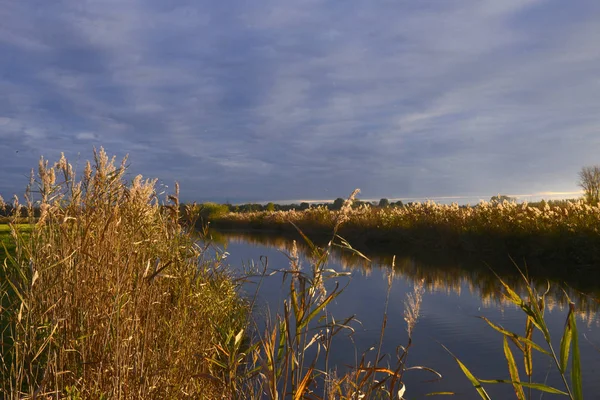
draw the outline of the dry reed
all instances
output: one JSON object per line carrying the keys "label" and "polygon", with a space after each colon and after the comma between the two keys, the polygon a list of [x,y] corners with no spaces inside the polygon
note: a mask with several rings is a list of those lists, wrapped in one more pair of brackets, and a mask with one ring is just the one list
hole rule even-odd
{"label": "dry reed", "polygon": [[[73,168],[64,156],[53,166],[42,158],[25,194],[25,204],[13,201],[15,219],[22,207],[27,208],[32,228],[28,236],[11,224],[16,250],[4,262],[0,275],[2,360],[0,368],[1,392],[4,398],[202,398],[219,397],[231,389],[223,384],[225,371],[209,359],[220,360],[219,347],[227,347],[232,335],[244,330],[248,311],[236,292],[236,287],[216,263],[198,265],[200,250],[193,234],[182,224],[177,189],[165,205],[160,203],[154,187],[156,181],[136,176],[130,183],[126,181],[126,158],[119,165],[102,150],[94,151],[94,162],[86,164],[82,179],[77,179]],[[37,222],[33,217],[36,207],[41,213]]]}

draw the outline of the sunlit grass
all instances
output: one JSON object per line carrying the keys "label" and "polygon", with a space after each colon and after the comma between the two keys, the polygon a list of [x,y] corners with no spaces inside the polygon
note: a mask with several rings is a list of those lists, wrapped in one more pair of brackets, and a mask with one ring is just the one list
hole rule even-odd
{"label": "sunlit grass", "polygon": [[[560,205],[531,206],[526,203],[505,202],[481,202],[474,206],[443,205],[432,202],[416,203],[402,207],[386,208],[372,207],[365,204],[349,210],[346,223],[340,233],[355,242],[363,242],[371,246],[400,245],[469,252],[492,252],[530,257],[538,257],[545,260],[558,259],[567,260],[574,264],[585,265],[600,264],[600,206],[590,206],[582,201],[566,202]],[[289,229],[290,222],[309,233],[322,233],[331,231],[336,223],[336,212],[322,206],[300,211],[296,210],[267,212],[228,213],[215,219],[213,225],[226,228]]]}
{"label": "sunlit grass", "polygon": [[[485,317],[481,317],[489,326],[502,335],[503,341],[503,348],[510,379],[481,379],[444,346],[458,364],[460,368],[482,399],[486,400],[490,398],[483,385],[500,384],[508,384],[513,386],[516,399],[523,400],[533,398],[532,390],[555,394],[563,395],[573,400],[583,400],[582,381],[582,370],[579,345],[579,336],[576,320],[576,304],[571,302],[564,326],[559,349],[555,349],[549,328],[544,315],[546,310],[546,296],[550,289],[549,283],[546,291],[542,293],[538,292],[527,277],[521,273],[527,291],[526,296],[522,296],[503,280],[497,277],[503,287],[503,294],[506,299],[522,310],[526,318],[524,333],[520,334],[509,331]],[[533,369],[533,353],[537,356],[547,357],[562,380],[563,386],[559,388],[550,386],[544,383],[532,381]],[[526,378],[521,378],[515,357],[513,353],[514,348],[521,354]],[[539,332],[543,338],[543,342],[539,344],[532,339],[535,331]]]}
{"label": "sunlit grass", "polygon": [[[3,262],[7,255],[14,253],[16,245],[14,236],[11,232],[11,226],[7,224],[0,223],[0,262]],[[31,225],[27,224],[14,224],[15,229],[20,232],[26,234],[31,231]]]}
{"label": "sunlit grass", "polygon": [[[456,204],[446,205],[429,201],[422,203],[415,203],[401,207],[387,208],[372,207],[366,204],[349,210],[346,228],[355,226],[382,230],[428,228],[436,227],[455,232],[507,232],[516,233],[555,232],[573,232],[598,233],[597,225],[600,220],[600,205],[590,206],[582,201],[568,202],[564,205],[546,205],[542,208],[530,206],[526,203],[502,202],[481,202],[475,206],[460,207]],[[237,213],[229,213],[221,217],[222,220],[277,224],[300,223],[310,226],[333,228],[337,215],[336,211],[320,206],[301,211],[296,210],[286,211],[268,211]]]}
{"label": "sunlit grass", "polygon": [[224,371],[208,359],[221,359],[218,348],[226,346],[232,331],[237,334],[247,326],[248,308],[238,295],[235,284],[216,259],[209,262],[202,261],[202,249],[197,246],[195,233],[183,224],[176,192],[162,203],[157,196],[153,181],[136,177],[129,183],[125,178],[125,161],[119,166],[100,149],[78,179],[64,156],[53,166],[42,160],[22,202],[13,204],[14,215],[29,214],[29,232],[17,223],[10,226],[13,248],[3,262],[0,277],[0,295],[3,309],[0,318],[1,337],[0,392],[4,398],[212,398],[220,396],[227,388],[223,383]]}
{"label": "sunlit grass", "polygon": [[[386,301],[377,346],[367,351],[346,372],[329,365],[330,348],[339,335],[354,330],[354,317],[335,318],[327,308],[342,292],[350,274],[330,269],[327,263],[335,245],[358,256],[367,259],[338,235],[343,226],[387,229],[441,226],[504,229],[504,221],[531,213],[526,229],[532,229],[544,221],[545,226],[560,226],[552,218],[540,217],[539,212],[549,215],[550,210],[532,211],[523,205],[483,203],[471,209],[427,203],[390,211],[351,207],[356,190],[336,213],[320,208],[299,212],[274,212],[231,217],[292,225],[299,232],[309,249],[309,265],[301,266],[296,246],[290,248],[288,268],[263,271],[263,276],[280,273],[286,290],[285,299],[262,327],[250,316],[252,302],[241,299],[238,285],[223,264],[221,253],[212,259],[204,259],[205,249],[198,246],[193,228],[197,207],[180,208],[177,191],[162,202],[154,189],[155,180],[125,179],[125,159],[119,166],[100,149],[78,179],[64,156],[53,166],[42,160],[21,204],[15,201],[12,205],[16,217],[7,225],[0,225],[0,236],[8,249],[0,275],[0,342],[2,346],[0,369],[0,393],[7,398],[170,398],[313,399],[400,398],[411,391],[404,383],[404,372],[418,369],[441,379],[436,370],[406,363],[414,327],[418,320],[424,286],[421,281],[415,283],[414,292],[407,295],[404,314],[409,339],[393,356],[383,357],[381,350],[387,322],[387,303],[393,280],[394,262],[389,273]],[[565,380],[565,392],[577,399],[580,392],[575,314],[571,306],[559,356],[552,347],[543,317],[543,301],[532,286],[525,301],[501,280],[509,300],[513,301],[528,315],[525,339],[487,322],[506,336],[529,358],[533,344],[530,333],[535,327],[542,332],[550,347],[548,351]],[[562,219],[576,222],[575,229],[581,229],[600,213],[597,208],[570,203]],[[331,239],[325,246],[317,247],[297,225],[330,228]],[[505,340],[505,352],[516,396],[523,399],[523,387],[554,390],[520,381],[514,370],[514,358]],[[493,382],[479,379],[459,364],[482,395],[481,384]],[[573,365],[570,383],[564,375],[571,348]],[[21,224],[21,214],[29,214],[29,223]]]}

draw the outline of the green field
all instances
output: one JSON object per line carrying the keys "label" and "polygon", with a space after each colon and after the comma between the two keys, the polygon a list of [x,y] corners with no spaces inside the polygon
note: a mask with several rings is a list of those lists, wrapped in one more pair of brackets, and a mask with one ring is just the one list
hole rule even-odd
{"label": "green field", "polygon": [[[0,261],[4,259],[6,255],[5,251],[12,252],[15,248],[15,244],[14,239],[11,234],[10,228],[8,224],[0,224]],[[26,232],[32,230],[28,224],[18,224],[17,226],[21,231]]]}
{"label": "green field", "polygon": [[0,224],[0,261],[5,258],[5,251],[8,250],[9,252],[14,250],[15,247],[13,239],[10,232],[10,228],[8,224]]}

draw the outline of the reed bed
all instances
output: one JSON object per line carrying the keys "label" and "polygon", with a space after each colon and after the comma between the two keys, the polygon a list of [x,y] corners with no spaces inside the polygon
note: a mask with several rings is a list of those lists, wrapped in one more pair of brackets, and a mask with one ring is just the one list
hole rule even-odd
{"label": "reed bed", "polygon": [[[399,229],[410,230],[435,227],[457,233],[509,232],[515,234],[535,234],[553,232],[562,233],[566,232],[598,235],[599,230],[598,225],[600,221],[600,205],[592,206],[582,201],[568,202],[563,205],[546,205],[540,208],[531,206],[527,203],[503,202],[499,203],[482,201],[475,206],[467,206],[461,207],[457,204],[445,205],[430,201],[422,203],[415,203],[401,207],[387,208],[372,207],[365,204],[349,210],[345,228],[357,227],[368,229],[388,230]],[[237,222],[235,221],[276,226],[293,224],[332,230],[338,213],[321,206],[300,211],[296,210],[284,211],[266,211],[239,213],[231,213],[221,216],[218,220]]]}
{"label": "reed bed", "polygon": [[[399,351],[394,362],[382,364],[381,345],[388,315],[383,315],[379,348],[375,357],[366,351],[353,369],[339,372],[327,362],[333,339],[346,331],[352,331],[353,317],[336,320],[326,308],[344,289],[338,282],[348,275],[328,269],[328,259],[339,227],[346,220],[352,197],[338,215],[331,242],[321,249],[304,237],[311,249],[310,266],[302,268],[296,251],[290,253],[290,267],[268,272],[281,274],[289,289],[282,312],[271,315],[265,327],[250,319],[251,303],[240,298],[237,281],[222,268],[222,255],[206,261],[191,230],[198,207],[188,206],[183,217],[176,193],[161,204],[154,188],[155,181],[135,177],[128,183],[125,178],[125,159],[119,166],[102,151],[94,152],[94,163],[87,163],[81,179],[77,179],[73,168],[63,156],[54,166],[42,159],[22,202],[13,199],[14,219],[8,224],[15,248],[5,256],[0,277],[1,316],[0,321],[1,344],[0,389],[3,398],[136,399],[160,398],[253,399],[307,398],[324,399],[381,398],[401,399],[405,389],[402,377],[405,371],[418,368],[440,376],[431,369],[406,365],[412,330],[418,319],[422,286],[417,286],[407,301],[408,344]],[[27,233],[16,224],[23,212],[30,216]]]}
{"label": "reed bed", "polygon": [[[220,360],[219,347],[227,346],[231,336],[243,331],[246,326],[248,307],[237,294],[235,285],[216,259],[204,264],[194,235],[181,221],[177,192],[161,204],[154,188],[155,181],[136,176],[130,181],[126,180],[125,160],[119,165],[102,150],[94,153],[94,162],[87,164],[81,178],[77,178],[72,167],[63,156],[54,166],[42,159],[22,202],[15,198],[12,205],[17,217],[26,212],[30,217],[30,231],[26,233],[14,223],[9,224],[15,247],[4,260],[0,274],[0,293],[2,305],[0,320],[2,350],[0,364],[0,397],[8,399],[45,398],[120,398],[216,398],[227,391],[223,378],[225,372],[209,359]],[[33,219],[35,209],[41,210],[39,219]]]}
{"label": "reed bed", "polygon": [[[288,292],[279,311],[270,314],[264,327],[251,318],[253,302],[240,297],[238,282],[223,266],[223,252],[207,260],[193,230],[199,206],[180,207],[177,190],[161,203],[155,189],[156,180],[126,179],[126,159],[117,165],[101,148],[79,178],[64,156],[53,166],[41,158],[37,174],[33,174],[22,204],[16,197],[11,205],[15,216],[8,224],[15,249],[7,253],[0,270],[0,394],[7,399],[61,398],[78,399],[149,399],[153,398],[260,399],[402,399],[411,390],[405,386],[404,373],[415,370],[441,378],[435,370],[407,362],[425,288],[423,279],[415,281],[414,291],[406,296],[404,319],[407,325],[407,343],[398,346],[395,355],[386,356],[381,352],[387,324],[387,302],[382,317],[378,344],[358,358],[355,365],[342,372],[329,363],[330,349],[338,336],[354,330],[354,317],[335,318],[327,308],[342,292],[350,274],[329,269],[328,260],[335,246],[369,260],[338,235],[343,226],[396,227],[400,224],[454,224],[465,211],[456,206],[441,206],[430,203],[384,212],[366,207],[352,209],[356,190],[336,213],[320,209],[297,212],[243,215],[250,221],[261,220],[289,224],[298,230],[309,249],[308,265],[302,267],[296,245],[289,250],[289,266],[269,271],[266,260],[261,277],[279,273]],[[499,278],[508,298],[527,314],[526,335],[518,336],[486,321],[508,339],[530,360],[532,348],[538,350],[530,335],[534,328],[541,331],[550,347],[548,352],[564,379],[565,393],[576,399],[581,399],[581,382],[574,306],[571,306],[558,357],[553,349],[543,317],[544,304],[527,280],[529,300],[524,300]],[[492,207],[482,203],[470,218],[484,225],[502,219],[495,214],[528,213],[527,207],[504,204]],[[514,357],[506,352],[511,379],[503,382],[513,385],[518,399],[524,398],[523,387],[556,392],[560,390],[519,380],[514,373]],[[307,224],[330,229],[331,237],[325,246],[316,246],[298,227]],[[567,207],[584,222],[598,210],[575,204]],[[496,383],[475,378],[457,358],[459,365],[484,399],[481,383]],[[388,275],[388,297],[392,286],[395,257]],[[28,229],[19,228],[23,212],[28,216]],[[572,360],[570,380],[566,375],[569,353]]]}
{"label": "reed bed", "polygon": [[[475,206],[444,205],[429,201],[395,208],[381,208],[364,205],[349,210],[346,222],[340,232],[356,245],[375,248],[387,245],[421,245],[433,248],[472,252],[491,251],[518,256],[540,257],[546,261],[553,258],[568,260],[573,264],[600,264],[600,205],[592,206],[581,201],[567,202],[563,205],[530,206],[526,203],[502,202],[481,202]],[[324,207],[316,207],[301,211],[293,210],[289,211],[229,213],[216,218],[213,222],[216,227],[287,230],[291,222],[305,231],[313,233],[328,232],[335,226],[337,213]]]}

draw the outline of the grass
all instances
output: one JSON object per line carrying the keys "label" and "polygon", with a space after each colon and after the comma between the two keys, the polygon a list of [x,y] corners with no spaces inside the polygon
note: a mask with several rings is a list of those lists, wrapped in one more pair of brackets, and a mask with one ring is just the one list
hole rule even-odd
{"label": "grass", "polygon": [[[579,337],[576,320],[576,303],[570,302],[559,349],[555,349],[548,326],[544,317],[546,306],[546,296],[550,289],[549,283],[546,291],[542,293],[538,292],[525,275],[521,273],[522,278],[526,285],[527,291],[526,297],[519,295],[513,288],[498,277],[504,289],[503,293],[506,299],[522,310],[526,316],[525,333],[521,335],[507,330],[484,317],[481,317],[489,326],[502,335],[504,352],[510,377],[509,379],[481,379],[476,377],[459,358],[454,355],[444,346],[457,363],[464,374],[474,387],[481,398],[485,400],[491,399],[482,384],[508,384],[513,386],[516,398],[520,400],[531,399],[533,390],[554,394],[564,395],[573,400],[583,400],[582,383],[582,374],[579,345]],[[532,383],[534,351],[548,358],[562,380],[564,386],[560,388],[551,387],[543,383]],[[519,371],[510,343],[522,354],[526,379],[522,380],[519,375]],[[543,345],[537,344],[533,339],[534,331],[538,331],[543,338]]]}
{"label": "grass", "polygon": [[[247,305],[238,295],[234,283],[216,260],[204,263],[193,232],[181,223],[177,192],[162,204],[157,197],[153,181],[135,177],[130,183],[125,180],[125,161],[119,166],[101,150],[94,154],[94,164],[88,164],[79,180],[64,157],[53,166],[42,160],[21,204],[13,204],[16,214],[24,208],[31,217],[31,230],[27,233],[13,225],[14,252],[3,261],[0,285],[3,309],[0,319],[2,350],[0,368],[0,392],[4,398],[212,398],[231,389],[223,384],[224,371],[208,359],[221,360],[218,347],[226,347],[232,332],[236,334],[245,328],[249,310]],[[42,211],[38,220],[33,219],[35,207]]]}
{"label": "grass", "polygon": [[[176,192],[160,203],[153,181],[136,177],[128,183],[125,178],[125,159],[118,165],[101,148],[79,179],[64,156],[53,166],[41,158],[37,175],[32,177],[22,204],[16,199],[12,206],[15,216],[2,231],[9,232],[14,245],[3,260],[0,287],[3,312],[0,317],[1,343],[0,392],[4,398],[280,398],[290,396],[294,398],[401,398],[405,389],[402,380],[411,339],[392,365],[382,365],[380,354],[370,362],[366,354],[352,371],[338,375],[328,366],[329,350],[336,334],[352,329],[352,318],[336,321],[326,308],[343,290],[338,281],[347,275],[327,269],[327,261],[338,229],[344,221],[352,198],[340,213],[329,245],[321,249],[305,238],[312,248],[311,267],[303,271],[296,254],[290,254],[290,269],[278,271],[289,286],[288,299],[283,302],[283,313],[272,315],[266,327],[260,327],[250,319],[251,304],[240,297],[236,280],[222,267],[220,258],[204,260],[205,248],[199,248],[192,224],[199,207],[189,206],[183,216]],[[410,328],[417,322],[421,291],[416,290],[411,302],[414,308],[407,319]],[[23,213],[28,215],[28,230],[19,227]],[[381,335],[383,341],[387,315],[383,316]]]}
{"label": "grass", "polygon": [[[371,214],[370,209],[352,210],[355,191],[336,214],[311,211],[295,222],[305,222],[308,216],[334,232],[325,246],[318,247],[293,224],[309,248],[309,266],[301,266],[296,246],[290,250],[288,267],[271,272],[266,264],[261,276],[279,273],[288,291],[279,311],[269,314],[265,327],[252,320],[253,300],[240,298],[238,282],[223,266],[221,255],[206,260],[193,229],[198,207],[192,205],[181,211],[177,190],[161,202],[155,190],[155,180],[125,179],[126,159],[119,166],[100,149],[79,178],[64,156],[53,166],[41,158],[37,173],[31,180],[22,204],[13,203],[14,215],[28,214],[30,218],[25,228],[15,216],[9,223],[11,249],[2,261],[0,277],[1,314],[0,319],[0,394],[5,398],[136,399],[147,398],[350,399],[363,398],[402,399],[409,390],[403,380],[406,371],[419,370],[438,378],[442,377],[431,368],[408,364],[413,328],[418,321],[424,285],[418,282],[406,300],[404,317],[407,324],[408,342],[387,358],[381,352],[387,324],[387,308],[395,260],[392,261],[379,340],[372,352],[366,351],[348,371],[337,371],[329,362],[331,346],[338,336],[354,330],[354,317],[336,319],[327,308],[342,292],[349,274],[328,269],[328,260],[335,245],[366,259],[338,235],[345,224],[356,224],[358,216]],[[576,399],[581,398],[574,306],[570,312],[559,354],[554,351],[543,318],[543,298],[530,287],[529,300],[524,300],[501,280],[508,297],[527,314],[526,334],[518,337],[487,321],[493,327],[514,343],[527,359],[535,347],[530,336],[534,328],[541,331],[550,347],[548,352],[565,380],[565,393]],[[520,400],[522,387],[555,390],[519,380],[514,373],[514,357],[506,351],[511,381]],[[459,365],[483,397],[482,384],[491,382],[476,378],[460,361]],[[565,375],[569,351],[573,355],[570,382]]]}
{"label": "grass", "polygon": [[[587,273],[591,266],[600,266],[600,206],[591,206],[581,201],[539,207],[503,201],[505,202],[482,202],[475,206],[442,205],[433,202],[417,203],[401,207],[387,208],[377,208],[364,204],[348,211],[348,218],[339,233],[360,249],[415,248],[483,254],[487,253],[508,254],[518,258],[538,259],[543,262],[566,261]],[[337,213],[324,207],[316,207],[301,211],[289,211],[230,213],[213,218],[213,225],[221,228],[290,231],[290,222],[310,234],[320,234],[331,231],[335,225]]]}
{"label": "grass", "polygon": [[[0,263],[4,260],[7,254],[14,254],[16,246],[13,236],[11,233],[11,228],[8,223],[4,224],[0,223]],[[17,230],[25,233],[31,231],[31,226],[27,224],[16,224],[15,226]]]}

